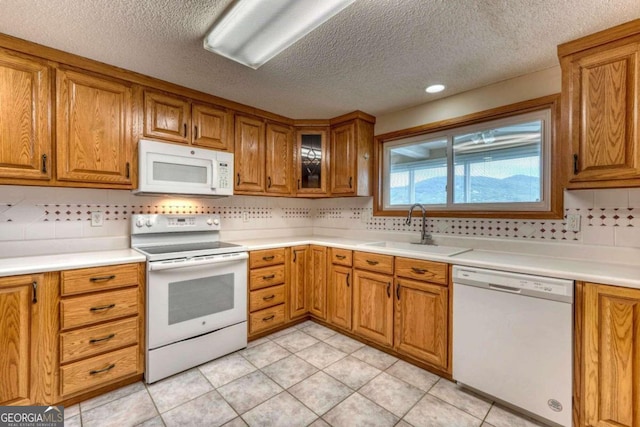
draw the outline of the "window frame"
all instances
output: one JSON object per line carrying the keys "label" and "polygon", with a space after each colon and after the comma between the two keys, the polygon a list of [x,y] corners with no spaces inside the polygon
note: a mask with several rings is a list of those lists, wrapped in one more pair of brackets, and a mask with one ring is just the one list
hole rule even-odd
{"label": "window frame", "polygon": [[[450,119],[392,132],[376,136],[374,140],[374,216],[403,216],[407,214],[407,208],[385,207],[383,178],[386,168],[384,161],[385,144],[416,137],[417,141],[421,136],[428,135],[430,141],[453,131],[457,133],[470,126],[477,126],[488,122],[511,118],[528,113],[550,110],[550,119],[547,125],[548,129],[543,129],[550,138],[543,150],[549,150],[543,157],[543,169],[548,168],[548,182],[542,190],[548,201],[548,205],[542,208],[528,209],[523,204],[523,209],[511,210],[496,209],[489,204],[478,204],[478,209],[474,209],[475,204],[467,204],[456,206],[438,207],[431,205],[427,207],[427,215],[434,217],[493,218],[518,219],[522,218],[541,219],[563,219],[563,202],[562,191],[566,173],[565,150],[562,150],[558,140],[560,121],[560,94],[547,96]],[[447,157],[452,156],[452,146],[448,146]],[[453,170],[448,170],[448,174],[453,174]],[[450,193],[447,200],[451,200]]]}

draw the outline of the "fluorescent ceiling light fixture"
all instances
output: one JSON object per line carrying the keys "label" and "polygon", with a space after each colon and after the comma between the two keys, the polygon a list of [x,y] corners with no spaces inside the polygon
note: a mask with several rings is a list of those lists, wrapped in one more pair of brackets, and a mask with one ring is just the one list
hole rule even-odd
{"label": "fluorescent ceiling light fixture", "polygon": [[256,69],[312,31],[355,1],[356,0],[237,0],[231,6],[215,23],[204,39],[204,48],[252,68]]}
{"label": "fluorescent ceiling light fixture", "polygon": [[437,93],[443,91],[445,88],[445,86],[441,84],[435,84],[427,87],[425,90],[428,93]]}

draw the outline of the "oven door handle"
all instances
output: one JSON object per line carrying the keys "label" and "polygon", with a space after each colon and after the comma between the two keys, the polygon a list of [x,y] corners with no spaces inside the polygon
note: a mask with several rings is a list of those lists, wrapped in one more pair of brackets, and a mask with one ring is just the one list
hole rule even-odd
{"label": "oven door handle", "polygon": [[219,255],[209,259],[195,260],[198,258],[193,258],[178,262],[164,261],[148,262],[148,271],[157,271],[193,267],[229,263],[233,263],[248,259],[248,254],[245,252],[238,252],[240,253],[235,253],[229,256]]}

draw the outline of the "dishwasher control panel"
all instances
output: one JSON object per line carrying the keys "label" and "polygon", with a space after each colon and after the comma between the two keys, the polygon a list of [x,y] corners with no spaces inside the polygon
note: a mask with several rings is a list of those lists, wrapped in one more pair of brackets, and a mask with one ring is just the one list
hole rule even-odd
{"label": "dishwasher control panel", "polygon": [[506,292],[516,293],[520,293],[532,296],[546,296],[551,298],[556,297],[564,298],[573,300],[573,281],[569,280],[538,276],[502,271],[482,269],[470,267],[454,266],[453,273],[454,283],[458,283]]}

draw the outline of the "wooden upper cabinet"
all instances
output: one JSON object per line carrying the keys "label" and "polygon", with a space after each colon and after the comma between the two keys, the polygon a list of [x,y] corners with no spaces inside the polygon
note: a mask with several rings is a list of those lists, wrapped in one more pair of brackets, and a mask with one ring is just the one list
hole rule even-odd
{"label": "wooden upper cabinet", "polygon": [[186,99],[157,92],[146,90],[144,92],[144,136],[162,139],[175,142],[187,143],[191,143],[191,107],[190,102]]}
{"label": "wooden upper cabinet", "polygon": [[292,171],[293,163],[292,132],[290,127],[269,123],[266,124],[266,161],[265,165],[266,175],[266,192],[287,195],[292,194],[292,186],[293,180]]}
{"label": "wooden upper cabinet", "polygon": [[294,152],[294,161],[295,189],[296,195],[304,197],[319,197],[326,196],[328,192],[328,143],[329,127],[325,128],[298,128],[296,131],[296,146]]}
{"label": "wooden upper cabinet", "polygon": [[331,126],[330,147],[330,194],[345,196],[371,196],[373,184],[373,124],[376,120],[372,117],[366,120],[362,118],[356,118]]}
{"label": "wooden upper cabinet", "polygon": [[50,116],[51,110],[51,68],[44,62],[0,49],[0,180],[7,179],[49,180],[51,176],[51,153],[52,149]]}
{"label": "wooden upper cabinet", "polygon": [[583,370],[582,375],[584,386],[581,402],[584,419],[581,425],[603,427],[640,427],[640,349],[640,290],[586,283],[584,287],[583,336]]}
{"label": "wooden upper cabinet", "polygon": [[259,193],[263,193],[265,188],[265,124],[263,120],[240,115],[236,115],[235,120],[235,175],[236,173],[234,190],[241,192]]}
{"label": "wooden upper cabinet", "polygon": [[133,105],[132,100],[132,87],[127,83],[65,69],[58,69],[57,77],[57,179],[65,181],[88,182],[104,184],[125,184],[127,189],[132,186],[131,169],[134,147],[132,135]]}
{"label": "wooden upper cabinet", "polygon": [[231,113],[225,109],[207,105],[194,103],[192,107],[193,131],[193,145],[201,147],[228,151],[232,151],[231,140],[232,131],[231,127],[233,122]]}
{"label": "wooden upper cabinet", "polygon": [[[640,34],[625,38],[619,36],[625,32],[618,30],[611,32],[603,32],[558,46],[562,72],[562,139],[566,139],[566,145],[570,150],[567,155],[570,168],[568,188],[596,188],[640,186],[640,155],[639,76]],[[635,33],[639,33],[636,23]]]}

